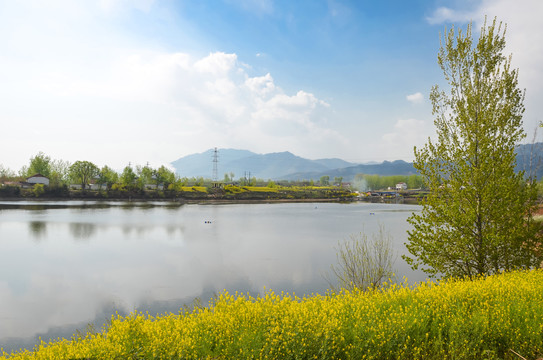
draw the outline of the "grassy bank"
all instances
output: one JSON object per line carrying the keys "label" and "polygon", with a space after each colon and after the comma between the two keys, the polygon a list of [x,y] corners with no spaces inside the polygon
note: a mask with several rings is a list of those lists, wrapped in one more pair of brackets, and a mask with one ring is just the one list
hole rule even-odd
{"label": "grassy bank", "polygon": [[101,332],[42,345],[33,350],[13,355],[13,359],[249,359],[258,358],[281,359],[519,359],[510,349],[531,360],[543,355],[543,270],[515,272],[473,281],[451,281],[438,285],[422,284],[412,288],[394,285],[385,290],[371,293],[353,292],[299,298],[269,292],[258,298],[223,293],[207,307],[185,312],[154,317],[139,313],[125,317],[115,316],[106,330]]}

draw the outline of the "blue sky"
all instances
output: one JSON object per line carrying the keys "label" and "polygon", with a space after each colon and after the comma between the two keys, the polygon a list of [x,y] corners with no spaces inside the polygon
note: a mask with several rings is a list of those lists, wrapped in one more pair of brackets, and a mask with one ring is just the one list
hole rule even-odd
{"label": "blue sky", "polygon": [[260,153],[287,151],[311,159],[336,157],[355,162],[413,159],[413,147],[422,145],[435,133],[428,94],[433,84],[443,85],[443,77],[436,61],[440,32],[453,24],[464,28],[470,20],[479,28],[486,14],[508,23],[507,52],[513,54],[513,66],[520,69],[520,86],[526,89],[524,124],[530,138],[542,117],[543,75],[543,26],[538,17],[543,11],[543,2],[536,0],[500,0],[350,1],[196,0],[186,1],[120,0],[74,1],[0,0],[0,137],[0,164],[15,170],[28,163],[30,157],[42,151],[53,158],[71,161],[86,160],[120,169],[129,163],[159,166],[186,155],[215,147],[245,149]]}

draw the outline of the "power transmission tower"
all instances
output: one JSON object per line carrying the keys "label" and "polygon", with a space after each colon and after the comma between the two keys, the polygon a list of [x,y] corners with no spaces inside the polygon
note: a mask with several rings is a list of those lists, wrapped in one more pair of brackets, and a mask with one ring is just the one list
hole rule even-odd
{"label": "power transmission tower", "polygon": [[218,150],[215,146],[213,154],[213,161],[212,159],[213,164],[212,183],[214,188],[216,188],[220,187],[220,185],[218,181]]}

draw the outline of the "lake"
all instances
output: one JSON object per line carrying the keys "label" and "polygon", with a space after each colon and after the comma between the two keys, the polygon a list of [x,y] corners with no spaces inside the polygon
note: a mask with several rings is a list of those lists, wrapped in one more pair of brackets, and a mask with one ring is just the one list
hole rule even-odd
{"label": "lake", "polygon": [[85,331],[86,325],[93,322],[98,330],[116,312],[127,314],[135,310],[147,311],[151,314],[179,311],[180,307],[200,298],[204,304],[212,296],[223,291],[258,294],[269,288],[278,293],[283,291],[299,295],[325,292],[329,285],[325,277],[336,260],[337,243],[353,234],[377,232],[382,223],[390,233],[398,256],[395,264],[396,274],[400,279],[405,275],[411,283],[426,279],[424,273],[412,271],[401,258],[410,225],[406,221],[411,213],[421,211],[417,205],[352,203],[205,204],[96,202],[28,202],[0,202],[0,247],[2,254],[0,265],[0,347],[9,352],[24,347],[32,347],[40,336],[44,341],[61,336],[69,338],[77,330]]}

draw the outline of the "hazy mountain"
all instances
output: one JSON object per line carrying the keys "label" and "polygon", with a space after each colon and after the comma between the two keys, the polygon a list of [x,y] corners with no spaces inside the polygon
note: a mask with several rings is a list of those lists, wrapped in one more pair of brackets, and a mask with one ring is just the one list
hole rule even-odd
{"label": "hazy mountain", "polygon": [[[178,174],[185,177],[197,177],[212,178],[214,149],[210,149],[202,153],[188,155],[170,163],[175,169]],[[226,149],[220,149],[218,152],[218,173],[220,178],[222,179],[225,173],[231,171],[223,169],[223,165],[245,158],[255,155],[254,153],[246,150]]]}
{"label": "hazy mountain", "polygon": [[540,143],[535,143],[519,145],[516,150],[517,154],[517,164],[516,171],[521,171],[519,170],[525,171],[526,175],[531,176],[535,176],[537,180],[541,180],[543,176],[543,142],[538,142]]}
{"label": "hazy mountain", "polygon": [[[378,163],[356,164],[339,159],[325,159],[311,160],[300,157],[288,152],[257,154],[247,150],[225,149],[218,149],[218,179],[223,179],[225,174],[235,173],[234,179],[238,179],[246,174],[260,179],[289,180],[318,180],[321,176],[328,175],[332,181],[334,177],[343,177],[343,181],[352,181],[356,174],[399,175],[409,175],[417,173],[412,164],[401,160]],[[176,160],[171,163],[181,176],[211,178],[213,166],[213,148],[203,153],[189,155]],[[517,170],[524,170],[528,174],[536,174],[538,180],[543,176],[543,143],[535,143],[517,146]]]}
{"label": "hazy mountain", "polygon": [[[356,165],[340,159],[328,159],[310,160],[295,155],[289,152],[285,152],[262,154],[257,154],[246,150],[224,149],[218,149],[218,173],[219,179],[224,178],[224,174],[234,173],[236,179],[245,176],[246,171],[252,177],[263,179],[285,179],[286,175],[297,172],[302,173],[317,172],[321,172],[339,167],[346,167]],[[213,150],[211,149],[203,153],[188,155],[172,162],[172,165],[181,176],[192,177],[200,177],[211,178],[213,166]]]}
{"label": "hazy mountain", "polygon": [[353,180],[356,174],[370,174],[387,176],[385,175],[409,175],[417,173],[412,164],[401,160],[397,160],[392,162],[386,161],[379,164],[361,164],[342,168],[332,169],[328,169],[324,171],[306,173],[300,172],[289,174],[282,178],[286,180],[293,180],[308,179],[318,180],[321,176],[328,175],[331,180],[335,177],[342,177],[344,181],[348,182]]}
{"label": "hazy mountain", "polygon": [[352,163],[340,159],[334,158],[330,158],[332,159],[324,159],[312,160],[315,162],[323,165],[330,169],[334,169],[343,168],[355,165],[356,164]]}

